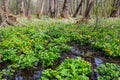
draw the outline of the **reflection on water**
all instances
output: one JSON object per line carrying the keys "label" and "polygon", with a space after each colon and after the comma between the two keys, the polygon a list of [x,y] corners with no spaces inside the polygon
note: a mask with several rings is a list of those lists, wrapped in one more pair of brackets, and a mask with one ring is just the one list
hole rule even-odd
{"label": "reflection on water", "polygon": [[[83,58],[85,60],[90,62],[92,66],[93,67],[91,67],[93,71],[90,78],[92,80],[96,80],[99,75],[99,74],[94,71],[94,70],[97,66],[101,66],[100,65],[110,61],[115,62],[119,63],[117,62],[120,61],[120,59],[106,59],[105,54],[104,56],[104,52],[100,51],[98,51],[94,50],[91,46],[80,46],[73,44],[75,45],[71,45],[72,47],[70,51],[61,53],[61,58],[59,58],[53,66],[49,67],[50,68],[54,69],[58,66],[63,62],[64,62],[64,61],[67,57],[75,59],[76,58],[79,56]],[[35,69],[21,70],[19,70],[17,71],[14,76],[11,76],[5,78],[8,80],[39,80],[42,74],[42,72],[44,69],[43,67],[39,66]],[[4,68],[0,66],[0,69]],[[5,66],[8,65],[7,63]]]}

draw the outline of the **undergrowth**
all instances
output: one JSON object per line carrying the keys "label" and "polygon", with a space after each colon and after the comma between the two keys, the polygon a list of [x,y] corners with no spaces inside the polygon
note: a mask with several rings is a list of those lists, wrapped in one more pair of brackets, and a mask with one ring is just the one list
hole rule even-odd
{"label": "undergrowth", "polygon": [[[105,21],[105,22],[100,24],[102,25],[93,31],[94,28],[93,25],[87,24],[75,25],[77,24],[66,22],[68,23],[65,23],[57,21],[51,21],[51,19],[49,20],[39,20],[29,21],[27,22],[24,20],[20,22],[25,22],[26,25],[25,27],[21,26],[11,27],[5,28],[1,28],[0,31],[0,62],[5,62],[9,61],[11,64],[7,67],[10,69],[24,69],[31,68],[37,66],[38,63],[45,67],[47,67],[52,66],[55,61],[60,57],[61,52],[65,51],[69,51],[71,47],[68,44],[68,43],[73,42],[75,42],[80,45],[84,45],[88,44],[92,45],[92,47],[98,50],[98,49],[105,52],[105,55],[111,57],[120,57],[120,23],[118,22],[116,23],[111,21],[109,26],[109,22]],[[1,73],[2,74],[4,70],[1,70],[0,74]]]}

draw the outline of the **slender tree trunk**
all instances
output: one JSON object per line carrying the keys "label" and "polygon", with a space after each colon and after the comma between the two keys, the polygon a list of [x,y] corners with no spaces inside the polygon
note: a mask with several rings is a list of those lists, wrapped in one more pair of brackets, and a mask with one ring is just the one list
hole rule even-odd
{"label": "slender tree trunk", "polygon": [[57,17],[57,8],[58,10],[57,5],[57,0],[50,0],[49,3],[49,7],[50,17],[54,18]]}
{"label": "slender tree trunk", "polygon": [[120,7],[119,9],[119,17],[120,15]]}
{"label": "slender tree trunk", "polygon": [[15,13],[16,15],[20,13],[19,6],[19,2],[20,4],[19,0],[16,0],[16,3],[14,7],[15,11]]}
{"label": "slender tree trunk", "polygon": [[120,0],[114,0],[113,5],[113,10],[111,12],[110,17],[118,17],[119,15],[120,4]]}
{"label": "slender tree trunk", "polygon": [[4,19],[3,15],[4,14],[1,8],[1,5],[0,8],[0,26],[5,18]]}
{"label": "slender tree trunk", "polygon": [[85,13],[84,18],[88,19],[90,17],[90,13],[93,6],[94,0],[88,0],[86,9]]}
{"label": "slender tree trunk", "polygon": [[31,19],[31,13],[30,8],[31,0],[28,0],[27,5],[26,15],[28,19]]}
{"label": "slender tree trunk", "polygon": [[42,14],[43,16],[43,11],[45,4],[45,0],[42,0],[42,3],[40,11],[37,16],[39,18],[41,18]]}
{"label": "slender tree trunk", "polygon": [[61,17],[68,19],[70,18],[70,13],[69,15],[70,11],[70,0],[64,0],[63,9],[61,15]]}
{"label": "slender tree trunk", "polygon": [[20,15],[21,17],[25,17],[25,9],[24,4],[24,0],[21,0],[20,5]]}
{"label": "slender tree trunk", "polygon": [[8,13],[8,0],[2,0],[2,8],[4,12]]}
{"label": "slender tree trunk", "polygon": [[76,17],[80,12],[82,8],[82,4],[84,0],[81,0],[81,1],[76,10],[73,16],[74,17]]}

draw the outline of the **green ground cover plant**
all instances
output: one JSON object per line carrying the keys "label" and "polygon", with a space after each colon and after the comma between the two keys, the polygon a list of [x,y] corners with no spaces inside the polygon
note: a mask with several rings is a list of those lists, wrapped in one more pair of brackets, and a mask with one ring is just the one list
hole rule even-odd
{"label": "green ground cover plant", "polygon": [[108,63],[104,64],[98,67],[96,70],[99,74],[100,76],[99,75],[98,80],[120,80],[120,66],[117,65],[112,63],[110,64],[111,63]]}
{"label": "green ground cover plant", "polygon": [[87,62],[83,60],[79,57],[76,59],[66,59],[59,67],[58,66],[56,70],[46,69],[48,70],[43,71],[42,77],[41,80],[52,80],[50,79],[55,80],[64,80],[62,79],[67,80],[81,80],[79,79],[84,80],[89,80],[89,77],[92,70],[91,71],[91,67],[90,63]]}
{"label": "green ground cover plant", "polygon": [[[13,27],[13,26],[5,28],[1,28],[0,31],[0,62],[10,62],[8,68],[13,69],[23,69],[32,68],[36,66],[36,64],[40,63],[42,66],[47,67],[51,66],[56,62],[59,57],[60,59],[60,54],[63,52],[69,51],[71,48],[71,46],[69,46],[69,43],[74,42],[79,45],[92,45],[92,47],[98,50],[98,49],[105,52],[105,55],[109,57],[120,57],[120,25],[119,21],[114,22],[116,21],[106,20],[102,22],[98,28],[93,31],[94,27],[90,23],[86,24],[77,25],[73,23],[68,22],[64,23],[65,22],[49,19],[45,20],[40,20],[26,21],[22,20],[21,22],[23,22],[27,25],[25,27],[21,26],[17,26]],[[2,74],[2,69],[0,73]]]}

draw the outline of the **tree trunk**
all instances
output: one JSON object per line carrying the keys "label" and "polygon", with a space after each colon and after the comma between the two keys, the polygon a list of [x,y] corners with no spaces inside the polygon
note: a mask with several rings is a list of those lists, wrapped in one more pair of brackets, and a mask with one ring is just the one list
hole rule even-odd
{"label": "tree trunk", "polygon": [[119,15],[120,4],[120,0],[114,0],[113,5],[113,10],[111,12],[110,17],[118,17]]}
{"label": "tree trunk", "polygon": [[119,9],[119,17],[120,15],[120,7]]}
{"label": "tree trunk", "polygon": [[82,19],[79,19],[77,22],[77,24],[81,24],[86,23],[84,24],[88,23],[88,19],[90,16],[90,12],[93,6],[94,0],[87,0],[87,3],[85,4],[87,4],[85,13]]}
{"label": "tree trunk", "polygon": [[42,0],[41,8],[39,13],[37,15],[38,18],[40,19],[43,14],[43,10],[45,5],[45,0]]}
{"label": "tree trunk", "polygon": [[49,7],[50,17],[54,18],[57,17],[57,8],[58,10],[57,5],[57,0],[49,0]]}
{"label": "tree trunk", "polygon": [[21,0],[20,7],[20,15],[21,17],[25,17],[25,9],[24,4],[24,0]]}
{"label": "tree trunk", "polygon": [[70,0],[64,0],[63,9],[61,15],[62,18],[69,19],[70,17],[69,12],[70,14]]}
{"label": "tree trunk", "polygon": [[4,12],[8,13],[8,0],[2,0],[2,8]]}
{"label": "tree trunk", "polygon": [[81,1],[76,10],[73,16],[74,17],[76,17],[80,12],[82,8],[82,4],[84,0],[81,0]]}
{"label": "tree trunk", "polygon": [[84,18],[88,19],[90,16],[90,12],[93,6],[94,0],[88,0],[86,9],[85,13]]}
{"label": "tree trunk", "polygon": [[17,16],[20,12],[19,7],[20,1],[18,0],[16,0],[16,3],[14,7],[15,11],[15,13]]}
{"label": "tree trunk", "polygon": [[28,19],[31,19],[31,13],[30,8],[31,0],[28,0],[27,5],[26,15]]}

